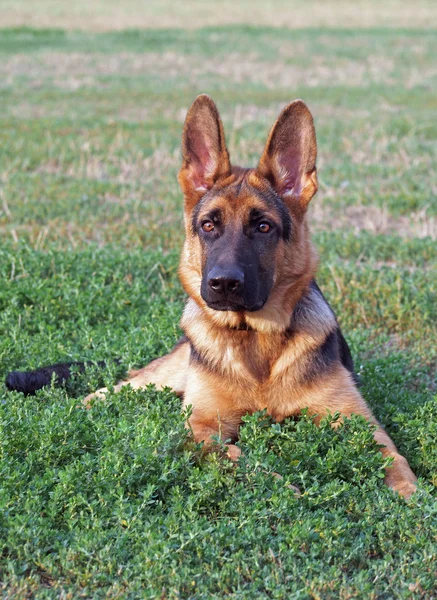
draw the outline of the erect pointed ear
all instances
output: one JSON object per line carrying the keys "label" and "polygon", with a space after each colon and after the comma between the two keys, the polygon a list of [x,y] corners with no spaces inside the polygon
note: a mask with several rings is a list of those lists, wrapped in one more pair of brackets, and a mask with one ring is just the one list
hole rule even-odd
{"label": "erect pointed ear", "polygon": [[228,151],[227,151],[222,121],[216,106],[208,95],[202,94],[195,99],[186,116],[182,138],[182,164],[178,177],[179,182],[188,204],[194,205],[206,191],[210,189],[219,178],[230,174],[231,168]]}
{"label": "erect pointed ear", "polygon": [[258,173],[269,180],[276,192],[289,205],[298,203],[304,211],[308,203],[317,190],[316,160],[317,150],[315,129],[312,116],[306,104],[301,100],[295,100],[282,111],[271,130],[262,156],[258,168]]}

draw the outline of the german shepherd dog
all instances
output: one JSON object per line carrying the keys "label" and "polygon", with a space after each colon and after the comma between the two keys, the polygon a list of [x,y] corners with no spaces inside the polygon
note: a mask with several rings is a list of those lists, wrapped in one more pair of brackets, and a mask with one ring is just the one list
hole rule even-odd
{"label": "german shepherd dog", "polygon": [[[316,169],[316,137],[312,115],[303,100],[296,100],[284,108],[271,130],[257,168],[231,167],[222,124],[217,108],[209,96],[201,95],[194,101],[186,117],[182,140],[182,165],[178,178],[184,197],[185,240],[179,270],[181,282],[189,297],[181,321],[184,336],[169,354],[155,360],[142,369],[130,372],[128,379],[115,386],[115,391],[128,384],[137,389],[152,384],[173,389],[192,410],[188,423],[196,440],[210,446],[216,436],[236,442],[242,415],[264,409],[277,421],[297,415],[305,408],[318,419],[329,413],[338,412],[345,416],[362,415],[376,427],[374,435],[384,457],[392,457],[393,461],[386,471],[385,483],[407,499],[415,490],[417,481],[405,458],[399,454],[393,442],[376,420],[357,388],[350,351],[333,312],[315,281],[317,256],[310,240],[306,216],[308,204],[318,189]],[[228,456],[236,461],[242,451],[233,443],[228,445]],[[103,388],[85,399],[86,403],[105,396],[107,389]]]}

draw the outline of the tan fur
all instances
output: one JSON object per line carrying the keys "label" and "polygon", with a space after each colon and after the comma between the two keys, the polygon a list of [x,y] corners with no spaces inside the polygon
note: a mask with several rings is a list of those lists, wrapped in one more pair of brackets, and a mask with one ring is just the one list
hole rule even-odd
{"label": "tan fur", "polygon": [[[214,103],[206,96],[200,96],[188,112],[182,142],[183,163],[178,179],[184,193],[186,240],[182,252],[179,273],[182,284],[189,297],[180,323],[188,340],[178,345],[172,353],[131,374],[128,380],[117,385],[116,390],[127,384],[140,388],[152,383],[159,387],[172,387],[183,399],[183,405],[193,407],[189,425],[196,440],[210,444],[214,435],[236,442],[242,415],[264,409],[278,421],[297,414],[305,408],[318,417],[338,412],[347,417],[358,413],[377,426],[374,439],[383,446],[382,453],[394,459],[393,465],[387,470],[386,483],[407,498],[414,492],[416,479],[407,462],[378,423],[356,387],[350,373],[340,362],[318,376],[308,376],[316,354],[337,325],[334,315],[320,294],[310,286],[317,268],[317,258],[311,243],[306,218],[306,207],[317,189],[315,132],[311,115],[304,102],[296,101],[284,109],[271,131],[263,154],[257,169],[242,169],[230,165],[221,121]],[[275,215],[263,199],[271,184],[282,198],[290,213],[293,225],[291,240],[278,242],[273,263],[274,279],[272,290],[263,308],[255,312],[216,311],[208,307],[200,293],[204,257],[199,239],[191,229],[192,212],[207,191],[214,186],[215,194],[208,208],[220,208],[227,223],[243,222],[249,206],[259,208],[274,221]],[[231,443],[228,454],[235,460],[240,454],[240,449]],[[191,343],[202,360],[192,360]],[[105,396],[106,388],[85,399]]]}
{"label": "tan fur", "polygon": [[[163,357],[156,359],[144,368],[130,371],[128,380],[119,382],[114,388],[114,391],[119,391],[124,385],[129,385],[135,389],[143,388],[151,383],[160,389],[166,387],[172,388],[178,396],[182,396],[186,386],[190,349],[188,344],[185,343],[178,346],[169,354]],[[84,401],[85,405],[89,407],[91,399],[103,399],[108,391],[107,387],[100,390],[86,397]]]}

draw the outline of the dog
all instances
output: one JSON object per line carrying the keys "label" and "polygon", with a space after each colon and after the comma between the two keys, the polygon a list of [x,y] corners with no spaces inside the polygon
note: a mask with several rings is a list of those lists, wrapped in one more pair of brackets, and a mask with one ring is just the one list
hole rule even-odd
{"label": "dog", "polygon": [[[188,296],[181,323],[184,335],[171,352],[141,369],[129,372],[128,379],[115,385],[116,391],[126,384],[138,389],[153,383],[157,388],[169,387],[182,398],[184,407],[192,406],[189,424],[195,440],[208,447],[218,438],[231,441],[227,450],[231,460],[237,460],[242,452],[235,444],[243,415],[264,409],[277,421],[296,416],[305,408],[319,420],[327,414],[362,415],[375,426],[374,437],[384,456],[394,459],[385,474],[385,483],[407,499],[415,492],[417,480],[405,459],[376,419],[359,392],[350,351],[333,312],[316,283],[317,256],[310,239],[307,221],[307,208],[318,187],[316,164],[317,149],[315,129],[311,113],[303,101],[296,100],[284,108],[270,132],[257,168],[242,168],[231,165],[222,122],[216,106],[208,95],[199,95],[187,113],[182,136],[182,164],[178,178],[184,197],[184,224],[186,236],[179,266],[180,281]],[[85,398],[86,405],[96,398],[103,398],[108,390],[104,388]]]}

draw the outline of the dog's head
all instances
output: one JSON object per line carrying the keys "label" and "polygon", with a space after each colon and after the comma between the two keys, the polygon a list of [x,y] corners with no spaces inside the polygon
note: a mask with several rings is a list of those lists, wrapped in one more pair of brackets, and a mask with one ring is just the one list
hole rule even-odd
{"label": "dog's head", "polygon": [[231,166],[222,124],[217,108],[209,96],[201,95],[194,102],[187,114],[182,137],[182,165],[179,175],[179,182],[184,194],[186,238],[180,266],[181,281],[189,295],[218,324],[234,327],[244,324],[259,329],[266,330],[286,327],[290,316],[292,289],[302,284],[302,277],[306,283],[314,274],[314,253],[309,242],[305,218],[308,203],[317,190],[316,161],[316,138],[312,116],[304,102],[297,100],[288,105],[281,113],[271,130],[258,166],[252,170]]}

